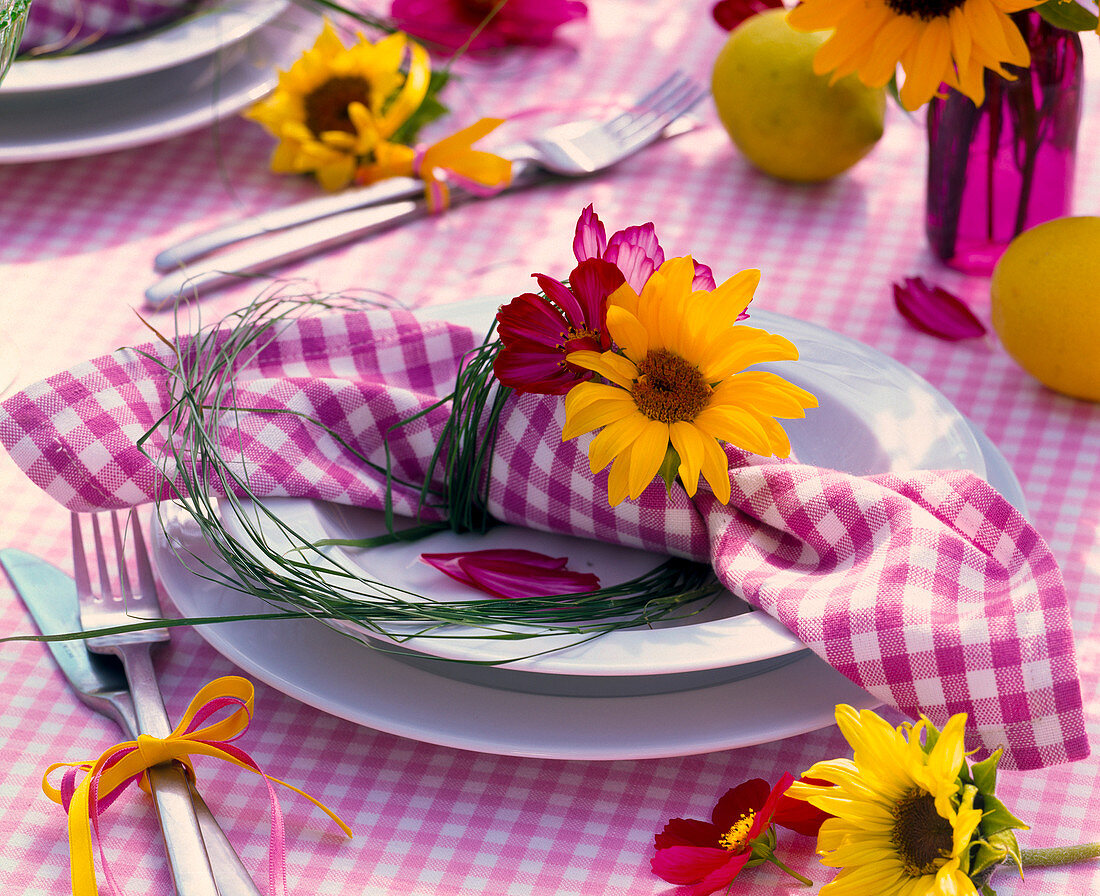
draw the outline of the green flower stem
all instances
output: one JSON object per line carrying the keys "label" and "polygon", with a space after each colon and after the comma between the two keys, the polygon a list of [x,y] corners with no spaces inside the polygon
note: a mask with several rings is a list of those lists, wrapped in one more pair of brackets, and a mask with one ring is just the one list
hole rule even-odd
{"label": "green flower stem", "polygon": [[1089,843],[1072,846],[1029,849],[1021,849],[1021,860],[1024,868],[1051,867],[1075,863],[1086,860],[1100,858],[1100,843]]}
{"label": "green flower stem", "polygon": [[804,886],[808,887],[813,886],[813,882],[809,879],[799,874],[784,863],[773,853],[768,856],[767,860],[775,865],[781,870],[796,879]]}

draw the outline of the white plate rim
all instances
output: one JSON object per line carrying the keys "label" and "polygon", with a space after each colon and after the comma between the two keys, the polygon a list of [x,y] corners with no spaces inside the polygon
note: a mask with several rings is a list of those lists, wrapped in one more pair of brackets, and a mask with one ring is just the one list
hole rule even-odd
{"label": "white plate rim", "polygon": [[[507,660],[507,669],[561,675],[591,676],[668,675],[733,667],[793,654],[806,648],[783,625],[763,612],[756,611],[672,628],[617,630],[585,643],[579,638],[553,636],[533,642],[504,642],[479,639],[458,628],[454,639],[437,637],[401,639],[400,647],[430,656],[462,661]],[[754,311],[750,324],[789,336],[796,344],[845,348],[854,358],[886,373],[891,384],[900,380],[899,391],[917,389],[952,426],[949,454],[963,456],[966,466],[983,477],[986,473],[984,454],[969,424],[943,395],[912,370],[863,343],[820,326],[773,312]],[[273,512],[309,541],[330,537],[322,502],[285,498],[265,502],[265,511]],[[526,545],[556,556],[568,552],[568,541],[578,541],[578,550],[605,551],[603,547],[573,539],[507,526],[486,536],[486,546],[508,541],[508,530],[539,539],[538,545]],[[454,305],[441,305],[417,310],[421,316],[435,316],[467,324],[497,308],[501,299],[488,298]],[[416,543],[421,547],[400,546],[380,552],[384,567],[392,568],[400,559],[423,550],[459,550],[455,536],[447,533]],[[385,635],[335,620],[328,623],[360,637],[372,637],[386,643]],[[223,524],[243,544],[250,537],[229,512],[223,513]],[[464,590],[439,573],[433,594],[462,594]],[[339,563],[356,565],[354,555],[337,547],[330,549]],[[267,515],[249,514],[250,525],[267,528]],[[728,646],[733,643],[741,652],[731,659]],[[408,579],[389,583],[410,589]],[[794,380],[793,367],[784,372]],[[243,513],[248,513],[248,502],[242,502]]]}
{"label": "white plate rim", "polygon": [[[266,95],[277,84],[278,74],[272,65],[257,66],[251,58],[254,52],[272,59],[283,58],[285,42],[279,39],[280,33],[264,29],[248,38],[248,48],[242,58],[219,74],[216,84],[202,84],[187,91],[180,92],[171,104],[153,103],[133,107],[126,112],[127,122],[121,128],[104,118],[102,129],[75,130],[71,128],[51,136],[29,133],[25,140],[5,143],[0,138],[0,163],[30,163],[82,157],[128,149],[161,141],[205,127],[220,119],[233,115]],[[172,72],[152,73],[151,78],[170,77]],[[201,61],[189,65],[204,65]],[[112,89],[110,84],[101,89]]]}
{"label": "white plate rim", "polygon": [[[247,623],[241,622],[194,626],[199,635],[224,657],[269,686],[325,713],[383,732],[441,746],[515,757],[561,760],[604,761],[655,759],[746,747],[789,737],[833,725],[836,704],[847,703],[859,709],[877,707],[880,702],[808,651],[787,665],[748,679],[675,693],[620,697],[553,696],[510,691],[436,675],[408,665],[313,619]],[[251,598],[196,578],[181,564],[156,522],[152,523],[152,559],[166,593],[183,616],[255,611]]]}
{"label": "white plate rim", "polygon": [[0,95],[44,92],[90,86],[144,75],[181,65],[213,53],[246,37],[265,25],[289,7],[289,0],[214,0],[218,5],[207,5],[174,22],[103,49],[92,49],[64,56],[48,56],[15,60],[0,86]]}

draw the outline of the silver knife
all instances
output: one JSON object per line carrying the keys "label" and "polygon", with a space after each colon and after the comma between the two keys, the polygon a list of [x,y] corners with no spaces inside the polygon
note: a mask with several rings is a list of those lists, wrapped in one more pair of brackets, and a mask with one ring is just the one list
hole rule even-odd
{"label": "silver knife", "polygon": [[[184,268],[162,278],[144,291],[147,306],[159,309],[175,303],[177,299],[191,299],[231,282],[240,282],[250,276],[391,228],[403,223],[428,216],[431,212],[424,197],[385,203],[328,215],[299,226],[273,231],[254,241],[210,258],[206,263],[207,267],[194,270]],[[533,164],[514,166],[512,183],[504,190],[510,192],[552,179],[553,175],[544,173]],[[451,190],[451,207],[456,206],[475,197],[457,188]],[[423,182],[418,182],[417,197],[423,197]]]}
{"label": "silver knife", "polygon": [[[93,709],[114,720],[129,738],[136,737],[137,726],[128,684],[120,661],[116,657],[89,653],[81,639],[45,642],[57,664],[79,699]],[[79,632],[81,628],[75,585],[71,577],[38,557],[17,549],[2,549],[0,553],[0,563],[44,636]],[[220,896],[260,896],[260,891],[202,797],[192,788],[192,797]]]}

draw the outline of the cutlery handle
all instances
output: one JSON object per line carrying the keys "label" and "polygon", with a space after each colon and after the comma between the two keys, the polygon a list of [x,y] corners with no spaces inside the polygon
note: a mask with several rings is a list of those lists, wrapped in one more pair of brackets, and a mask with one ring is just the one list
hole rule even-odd
{"label": "cutlery handle", "polygon": [[[163,836],[177,896],[218,896],[218,891],[201,832],[185,771],[182,765],[172,762],[154,766],[148,770],[149,783]],[[119,645],[118,651],[130,682],[138,731],[161,739],[169,734],[171,729],[156,680],[148,644]]]}
{"label": "cutlery handle", "polygon": [[154,261],[154,269],[163,273],[172,272],[189,262],[234,243],[357,209],[416,197],[424,193],[424,181],[409,177],[396,177],[367,186],[331,195],[322,196],[249,217],[200,234],[167,248],[157,255]]}
{"label": "cutlery handle", "polygon": [[427,204],[422,198],[359,209],[315,221],[293,229],[277,232],[243,247],[225,253],[210,261],[211,267],[197,271],[182,270],[165,277],[145,291],[146,305],[160,309],[176,300],[193,298],[231,282],[240,282],[243,275],[260,273],[351,241],[427,215]]}

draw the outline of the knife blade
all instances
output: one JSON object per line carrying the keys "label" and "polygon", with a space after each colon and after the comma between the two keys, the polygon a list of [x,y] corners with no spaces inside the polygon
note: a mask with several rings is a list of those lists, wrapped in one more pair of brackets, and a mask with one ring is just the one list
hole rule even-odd
{"label": "knife blade", "polygon": [[[137,725],[128,684],[121,663],[116,657],[90,653],[79,639],[46,642],[46,646],[78,698],[91,708],[115,721],[129,738],[136,737]],[[75,583],[69,575],[39,558],[20,549],[0,549],[0,564],[43,635],[54,635],[78,632],[81,628]],[[192,786],[192,797],[220,896],[260,896],[260,891],[208,806]]]}
{"label": "knife blade", "polygon": [[[423,181],[397,177],[392,183],[385,181],[363,189],[307,200],[198,237],[183,245],[184,260],[179,246],[161,252],[154,265],[157,270],[173,270],[145,289],[145,305],[158,310],[261,273],[425,217],[432,213],[423,197]],[[530,161],[514,161],[512,182],[501,193],[513,192],[544,183],[567,182]],[[661,139],[667,140],[691,132],[700,126],[699,119],[685,114],[665,127]],[[455,186],[451,194],[451,207],[479,198]],[[214,255],[214,250],[237,241],[241,243]],[[180,265],[198,259],[201,263],[190,268]]]}

